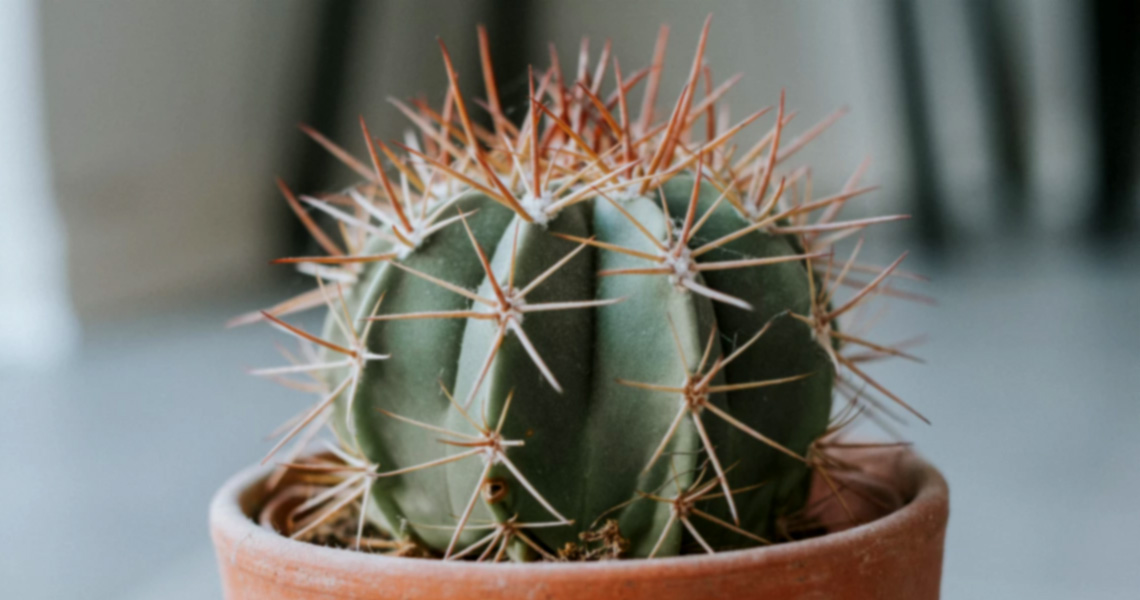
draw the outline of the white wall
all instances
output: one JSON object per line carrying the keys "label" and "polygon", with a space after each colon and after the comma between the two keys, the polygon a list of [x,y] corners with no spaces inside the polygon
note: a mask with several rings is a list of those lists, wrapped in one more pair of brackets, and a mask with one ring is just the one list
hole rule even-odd
{"label": "white wall", "polygon": [[312,30],[308,22],[317,4],[298,0],[266,2],[154,2],[146,0],[100,0],[80,2],[44,2],[41,6],[46,100],[55,182],[68,233],[70,276],[77,305],[82,316],[114,314],[171,305],[180,296],[219,293],[219,285],[267,275],[266,263],[285,231],[281,211],[273,210],[273,177],[281,162],[284,136],[293,136],[304,98],[299,94],[310,69]]}
{"label": "white wall", "polygon": [[[280,248],[290,218],[275,196],[272,177],[290,166],[286,149],[307,141],[294,129],[311,91],[304,89],[314,56],[315,16],[322,4],[301,0],[159,2],[144,0],[41,2],[44,84],[55,186],[67,232],[70,283],[80,315],[91,317],[169,305],[185,295],[197,303],[240,281],[245,292],[272,273],[263,263]],[[648,62],[659,24],[672,25],[662,105],[678,92],[706,13],[714,16],[707,58],[718,81],[740,72],[746,77],[729,95],[736,119],[777,100],[781,88],[787,88],[789,107],[799,110],[793,134],[842,105],[852,112],[799,158],[813,166],[817,190],[834,190],[865,156],[874,159],[867,180],[884,186],[873,201],[875,211],[906,210],[910,207],[895,51],[885,0],[710,1],[662,0],[553,0],[536,3],[527,36],[545,68],[547,39],[559,46],[565,68],[572,71],[580,35],[590,36],[595,55],[607,37],[628,72]],[[474,25],[487,11],[491,0],[363,2],[350,57],[346,102],[337,126],[326,133],[352,150],[363,153],[355,115],[364,114],[379,137],[397,137],[408,125],[384,100],[424,92],[437,103],[446,85],[435,36],[449,43],[468,92],[479,89]],[[1033,204],[1037,225],[1073,229],[1083,206],[1073,200],[1083,191],[1088,128],[1083,116],[1080,24],[1066,0],[1017,0],[1009,5],[1026,80],[1035,187],[1045,201]],[[986,148],[963,0],[919,3],[918,26],[932,107],[937,160],[944,171],[950,220],[964,231],[985,234],[994,226],[996,209],[985,188],[992,166]],[[771,117],[741,138],[759,135]],[[337,180],[349,181],[352,174],[342,169]]]}

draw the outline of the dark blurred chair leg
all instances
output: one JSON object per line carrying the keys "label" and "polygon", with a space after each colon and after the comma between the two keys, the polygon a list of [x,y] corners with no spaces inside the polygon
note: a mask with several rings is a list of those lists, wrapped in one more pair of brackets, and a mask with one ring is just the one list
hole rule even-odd
{"label": "dark blurred chair leg", "polygon": [[966,16],[974,47],[974,53],[982,88],[985,129],[989,136],[988,142],[994,153],[994,189],[1004,227],[1010,229],[1024,229],[1027,223],[1027,184],[1028,178],[1025,103],[1018,79],[1010,27],[1010,19],[1002,3],[991,0],[967,0],[966,5]]}
{"label": "dark blurred chair leg", "polygon": [[[320,132],[333,132],[341,122],[352,51],[361,20],[360,16],[364,5],[360,0],[338,0],[320,3],[312,26],[318,31],[314,46],[316,54],[304,89],[309,93],[304,110],[304,122]],[[316,143],[290,145],[291,155],[286,157],[283,164],[289,165],[287,172],[291,177],[288,183],[294,190],[314,191],[322,189],[328,184],[328,176],[335,159]],[[298,219],[289,218],[290,235],[288,241],[291,251],[303,250],[312,239]]]}
{"label": "dark blurred chair leg", "polygon": [[1140,21],[1140,3],[1135,0],[1091,0],[1086,5],[1090,11],[1093,78],[1092,92],[1094,96],[1096,148],[1099,154],[1093,186],[1095,206],[1092,222],[1096,234],[1120,234],[1135,226],[1136,206],[1137,129],[1140,118]]}
{"label": "dark blurred chair leg", "polygon": [[913,211],[923,242],[935,248],[943,246],[946,239],[946,230],[942,197],[937,178],[938,167],[933,152],[933,137],[921,55],[922,49],[917,29],[916,3],[911,0],[892,0],[889,9],[903,97],[903,125],[906,135],[910,161],[909,168],[914,198]]}

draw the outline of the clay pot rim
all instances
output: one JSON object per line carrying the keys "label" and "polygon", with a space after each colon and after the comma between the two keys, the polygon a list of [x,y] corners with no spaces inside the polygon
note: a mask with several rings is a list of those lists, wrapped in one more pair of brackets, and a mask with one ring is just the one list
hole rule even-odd
{"label": "clay pot rim", "polygon": [[949,513],[949,492],[945,478],[931,465],[910,450],[901,453],[897,471],[903,480],[894,482],[909,500],[900,509],[868,523],[842,531],[811,538],[756,548],[648,559],[629,559],[589,562],[486,563],[384,556],[322,546],[293,540],[261,526],[243,511],[243,496],[257,493],[254,488],[268,477],[271,467],[250,467],[234,475],[220,488],[211,501],[209,519],[215,542],[227,538],[233,549],[232,556],[219,556],[219,560],[236,561],[237,554],[254,554],[269,562],[323,571],[385,574],[414,573],[429,577],[477,578],[497,575],[526,578],[619,576],[646,569],[667,569],[676,576],[706,576],[711,572],[737,568],[743,563],[758,566],[768,563],[786,563],[832,553],[841,548],[872,543],[875,539],[918,528],[933,515],[944,522]]}

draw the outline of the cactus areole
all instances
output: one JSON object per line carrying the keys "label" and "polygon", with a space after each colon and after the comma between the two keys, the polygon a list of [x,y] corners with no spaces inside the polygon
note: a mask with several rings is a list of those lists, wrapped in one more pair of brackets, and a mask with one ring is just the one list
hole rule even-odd
{"label": "cactus areole", "polygon": [[[858,413],[872,391],[910,408],[863,372],[860,361],[903,353],[839,329],[836,319],[891,289],[885,282],[899,264],[876,269],[849,258],[834,255],[836,241],[897,216],[845,220],[839,213],[847,201],[869,191],[858,184],[862,167],[835,194],[813,196],[810,171],[789,160],[838,117],[838,113],[789,140],[784,102],[731,123],[721,97],[736,79],[715,88],[703,57],[709,31],[706,23],[686,82],[670,111],[654,111],[665,45],[663,34],[649,68],[625,74],[606,46],[594,63],[584,43],[576,79],[556,65],[530,76],[529,100],[515,112],[501,107],[485,39],[480,30],[486,100],[469,102],[443,47],[449,90],[442,108],[393,101],[412,123],[402,141],[380,141],[360,121],[369,158],[361,161],[317,133],[310,134],[365,179],[360,185],[317,199],[282,190],[325,254],[279,259],[317,278],[314,290],[254,315],[302,341],[292,365],[257,371],[318,393],[318,402],[295,419],[267,459],[296,468],[334,471],[339,483],[307,504],[317,516],[360,505],[358,535],[368,526],[440,558],[529,561],[585,556],[589,540],[607,539],[617,557],[644,558],[749,547],[788,539],[788,525],[804,507],[812,470],[827,467],[824,439]],[[338,466],[297,464],[297,454],[323,427],[335,431]],[[328,306],[324,331],[311,334],[288,321],[290,312]],[[770,112],[776,120],[755,142],[741,142],[742,133]]]}

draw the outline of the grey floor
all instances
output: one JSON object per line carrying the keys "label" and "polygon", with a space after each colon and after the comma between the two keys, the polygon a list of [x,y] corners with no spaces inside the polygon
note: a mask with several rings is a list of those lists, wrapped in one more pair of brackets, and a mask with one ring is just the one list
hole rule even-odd
{"label": "grey floor", "polygon": [[[972,245],[939,264],[914,255],[910,266],[935,277],[926,290],[941,299],[936,309],[898,305],[880,337],[886,341],[924,330],[931,340],[921,351],[929,365],[884,364],[875,372],[933,419],[933,427],[911,426],[905,432],[947,474],[953,489],[944,590],[948,599],[1000,598],[1005,599],[1136,598],[1140,587],[1140,468],[1140,272],[1137,251],[1096,253],[1065,243]],[[206,527],[206,506],[213,489],[231,472],[258,459],[267,446],[260,438],[306,400],[244,375],[240,367],[273,363],[272,334],[262,329],[222,330],[223,319],[257,302],[234,293],[230,302],[91,326],[75,364],[39,372],[0,372],[0,581],[6,598],[205,599],[220,597]]]}

